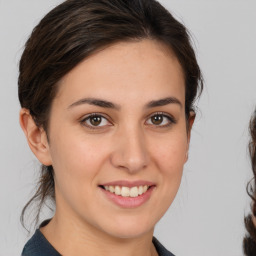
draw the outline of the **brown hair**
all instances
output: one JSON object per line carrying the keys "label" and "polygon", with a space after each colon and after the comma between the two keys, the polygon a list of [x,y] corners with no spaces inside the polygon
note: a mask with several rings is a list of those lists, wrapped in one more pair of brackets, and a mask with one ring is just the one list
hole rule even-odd
{"label": "brown hair", "polygon": [[[185,80],[185,111],[187,119],[193,109],[194,101],[203,88],[203,79],[186,28],[173,17],[161,4],[154,0],[67,0],[48,13],[34,29],[30,37],[26,43],[24,51],[20,61],[18,82],[19,90],[19,98],[21,106],[29,110],[37,125],[43,127],[47,133],[47,124],[52,101],[56,94],[59,80],[85,58],[98,50],[120,41],[136,41],[144,39],[156,40],[163,43],[172,49],[183,68]],[[36,193],[26,205],[22,211],[21,220],[24,225],[24,214],[26,210],[34,200],[39,200],[39,209],[36,218],[37,223],[41,207],[47,198],[55,201],[54,186],[54,172],[52,166],[42,166],[40,179]]]}
{"label": "brown hair", "polygon": [[252,201],[252,214],[250,214],[246,217],[245,218],[245,226],[248,233],[245,237],[243,241],[243,246],[245,255],[249,256],[256,255],[256,231],[255,222],[253,222],[253,218],[254,219],[256,220],[256,108],[254,114],[251,119],[249,128],[251,137],[251,139],[249,143],[249,150],[251,161],[251,165],[254,177],[253,178],[248,184],[247,187],[247,192],[250,197],[251,197]]}

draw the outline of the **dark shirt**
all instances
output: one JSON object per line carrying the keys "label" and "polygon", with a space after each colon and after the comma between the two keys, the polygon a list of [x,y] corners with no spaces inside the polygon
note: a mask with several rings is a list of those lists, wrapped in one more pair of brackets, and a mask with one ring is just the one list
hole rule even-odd
{"label": "dark shirt", "polygon": [[[38,228],[35,233],[32,237],[26,244],[22,252],[22,256],[61,256],[61,254],[57,252],[57,251],[48,241],[44,236]],[[175,256],[170,252],[154,237],[153,238],[153,243],[157,251],[159,256]]]}

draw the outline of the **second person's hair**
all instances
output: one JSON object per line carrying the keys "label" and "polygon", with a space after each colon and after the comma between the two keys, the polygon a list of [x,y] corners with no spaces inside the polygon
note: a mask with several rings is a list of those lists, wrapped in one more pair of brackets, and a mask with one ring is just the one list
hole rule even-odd
{"label": "second person's hair", "polygon": [[256,255],[256,230],[254,218],[256,221],[256,108],[254,114],[251,119],[249,128],[251,137],[251,139],[248,146],[251,160],[251,165],[254,177],[247,187],[247,191],[252,200],[252,214],[249,214],[245,219],[245,226],[248,233],[245,237],[243,241],[243,246],[245,255],[247,256],[251,256]]}

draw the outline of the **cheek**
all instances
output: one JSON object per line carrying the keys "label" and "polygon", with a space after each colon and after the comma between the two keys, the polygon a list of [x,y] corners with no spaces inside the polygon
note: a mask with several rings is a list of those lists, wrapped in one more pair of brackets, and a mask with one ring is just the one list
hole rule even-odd
{"label": "cheek", "polygon": [[165,200],[172,202],[177,192],[180,185],[183,172],[183,168],[185,161],[185,147],[178,149],[173,147],[169,148],[167,147],[165,153],[164,151],[161,157],[161,159],[162,159],[159,164],[160,166],[160,171],[162,175],[161,178],[163,189],[165,192]]}
{"label": "cheek", "polygon": [[186,162],[187,142],[187,138],[185,134],[176,134],[175,136],[171,136],[162,141],[159,145],[154,147],[152,153],[154,159],[160,170],[167,175],[173,175],[177,174],[181,172],[185,162]]}
{"label": "cheek", "polygon": [[99,142],[92,141],[72,133],[70,133],[63,131],[53,137],[55,139],[51,143],[51,153],[53,165],[54,170],[56,178],[56,184],[62,191],[67,190],[71,193],[77,191],[77,193],[81,192],[90,191],[90,188],[95,185],[96,181],[95,178],[100,170],[100,167],[105,156],[104,147],[100,147]]}
{"label": "cheek", "polygon": [[[100,146],[100,141],[96,141],[64,131],[54,135],[54,141],[51,142],[51,153],[53,162],[53,166],[55,174],[55,180],[56,196],[59,203],[67,202],[72,209],[77,209],[78,205],[83,205],[82,209],[88,207],[86,198],[92,198],[97,182],[98,173],[99,173],[102,165],[106,158],[106,147]],[[69,136],[66,134],[72,134]]]}
{"label": "cheek", "polygon": [[165,200],[172,201],[176,194],[180,185],[182,175],[183,171],[183,167],[186,161],[187,143],[187,139],[186,132],[182,133],[176,133],[169,137],[169,138],[162,142],[162,145],[154,149],[155,159],[155,163],[157,164],[160,174],[162,187],[165,192]]}
{"label": "cheek", "polygon": [[71,132],[64,132],[64,134],[60,133],[55,135],[54,140],[51,144],[51,153],[53,164],[57,172],[57,169],[65,170],[74,174],[79,174],[90,173],[93,169],[95,172],[96,168],[91,168],[100,163],[99,158],[104,158],[104,147],[97,141],[91,139],[85,138],[87,137],[77,135]]}
{"label": "cheek", "polygon": [[178,191],[181,181],[183,170],[184,163],[185,163],[187,147],[187,140],[186,133],[172,133],[169,137],[157,144],[158,146],[151,150],[152,158],[154,161],[154,165],[157,166],[158,176],[158,197],[162,199],[157,201],[155,207],[152,211],[152,214],[154,214],[160,218],[165,213],[172,203]]}

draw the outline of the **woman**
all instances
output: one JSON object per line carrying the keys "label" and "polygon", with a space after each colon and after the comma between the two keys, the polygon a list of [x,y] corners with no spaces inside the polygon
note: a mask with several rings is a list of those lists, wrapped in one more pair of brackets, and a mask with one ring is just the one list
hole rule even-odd
{"label": "woman", "polygon": [[42,164],[40,184],[36,193],[23,210],[22,219],[27,208],[34,200],[39,200],[39,210],[48,197],[57,205],[52,219],[44,222],[25,246],[22,256],[42,255],[172,255],[153,236],[154,227],[173,201],[180,184],[183,166],[187,159],[191,129],[195,118],[193,107],[194,100],[202,88],[202,80],[199,67],[185,27],[177,21],[157,1],[151,0],[93,0],[68,0],[58,6],[44,17],[35,29],[26,44],[20,63],[19,88],[19,97],[22,108],[20,112],[20,123],[32,151]]}
{"label": "woman", "polygon": [[245,225],[248,232],[248,233],[245,237],[243,242],[244,250],[245,255],[249,256],[256,255],[256,193],[255,189],[256,181],[255,179],[256,175],[256,109],[250,123],[250,128],[251,140],[249,144],[249,150],[251,158],[251,164],[254,176],[253,181],[253,186],[248,186],[247,189],[248,193],[252,199],[253,203],[252,204],[252,214],[248,215],[245,219]]}

